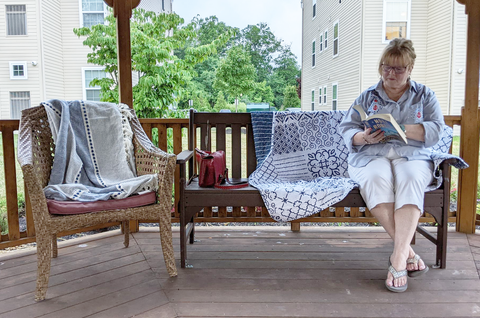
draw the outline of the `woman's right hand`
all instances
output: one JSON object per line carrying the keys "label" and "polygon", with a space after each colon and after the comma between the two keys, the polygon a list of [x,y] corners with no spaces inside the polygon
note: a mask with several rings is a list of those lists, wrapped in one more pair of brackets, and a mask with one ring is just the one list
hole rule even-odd
{"label": "woman's right hand", "polygon": [[360,145],[372,144],[376,144],[380,142],[384,139],[384,133],[382,130],[378,130],[372,133],[371,132],[372,128],[367,128],[363,131],[365,132],[360,132],[356,134],[355,134],[353,142],[353,144],[357,146]]}

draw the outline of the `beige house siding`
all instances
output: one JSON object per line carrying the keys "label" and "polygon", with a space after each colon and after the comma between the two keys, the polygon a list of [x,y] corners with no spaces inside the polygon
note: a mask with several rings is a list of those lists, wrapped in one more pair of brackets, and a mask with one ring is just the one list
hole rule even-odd
{"label": "beige house siding", "polygon": [[461,109],[464,105],[465,95],[465,79],[466,57],[466,52],[467,18],[464,5],[460,4],[455,1],[454,12],[454,32],[453,41],[452,60],[451,83],[450,106],[449,113],[453,115],[461,115]]}
{"label": "beige house siding", "polygon": [[84,37],[78,37],[73,33],[73,29],[82,27],[80,17],[81,13],[80,2],[79,0],[60,0],[62,7],[62,37],[63,53],[65,92],[65,99],[70,100],[79,99],[83,99],[82,67],[95,66],[87,63],[87,55],[90,51],[89,47],[83,45]]}
{"label": "beige house siding", "polygon": [[[98,68],[98,66],[87,63],[87,55],[91,49],[83,45],[84,38],[78,38],[73,32],[73,28],[81,28],[81,0],[0,0],[0,119],[10,119],[10,92],[23,91],[30,91],[31,106],[37,105],[44,100],[53,98],[70,99],[83,99],[83,68]],[[27,36],[6,36],[5,5],[17,5],[26,5],[27,31]],[[10,80],[9,62],[27,62],[27,69],[28,79],[16,80]],[[148,10],[161,12],[161,0],[142,0],[142,6]],[[165,0],[165,11],[172,12],[172,0]]]}
{"label": "beige house siding", "polygon": [[[311,110],[311,91],[315,90],[315,110],[332,110],[332,84],[338,84],[337,109],[347,109],[359,93],[359,82],[361,62],[361,2],[357,1],[340,3],[335,0],[327,0],[317,1],[316,17],[312,21],[312,0],[306,0],[304,4],[303,11],[304,17],[303,21],[302,88],[302,96],[308,96],[308,99],[302,98],[302,110]],[[338,55],[333,57],[334,37],[334,24],[339,21]],[[327,86],[327,104],[319,103],[319,89]],[[316,65],[312,68],[312,42],[315,38],[316,44]],[[324,38],[322,45],[324,51],[320,52],[320,35],[324,36],[325,30],[327,30],[327,49],[324,48]]]}
{"label": "beige house siding", "polygon": [[448,107],[450,98],[451,62],[452,48],[453,14],[454,2],[447,3],[441,0],[430,0],[428,4],[428,35],[427,40],[428,54],[426,64],[426,77],[425,84],[435,92],[441,107],[444,114],[448,113]]}
{"label": "beige house siding", "polygon": [[[37,1],[31,0],[9,0],[8,3],[3,1],[0,5],[0,102],[0,119],[10,119],[10,92],[22,92],[26,91],[30,92],[30,99],[32,105],[41,99],[40,92],[37,87],[41,77],[40,65],[33,66],[31,61],[39,61],[39,54],[38,39],[39,35],[37,25]],[[26,31],[27,35],[15,36],[6,36],[6,4],[11,5],[26,5],[26,15],[27,27]],[[10,79],[10,66],[9,62],[26,62],[27,79]]]}
{"label": "beige house siding", "polygon": [[54,1],[42,1],[42,6],[40,10],[41,22],[40,28],[41,32],[41,43],[43,48],[41,52],[43,56],[42,62],[44,88],[45,93],[42,99],[50,99],[52,98],[65,99],[64,63],[63,59],[64,55],[62,43],[63,35],[62,37],[61,0],[56,0]]}

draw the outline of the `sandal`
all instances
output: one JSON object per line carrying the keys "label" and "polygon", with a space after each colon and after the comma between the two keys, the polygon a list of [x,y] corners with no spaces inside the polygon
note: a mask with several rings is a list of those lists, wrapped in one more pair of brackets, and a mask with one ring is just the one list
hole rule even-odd
{"label": "sandal", "polygon": [[[391,265],[390,258],[389,260],[389,264],[388,271],[393,275],[394,279],[397,279],[401,277],[407,276],[407,272],[406,268],[405,270],[398,271]],[[408,281],[405,285],[397,287],[393,286],[389,286],[385,280],[385,285],[386,287],[389,291],[398,293],[407,291],[408,286]]]}
{"label": "sandal", "polygon": [[[425,268],[422,270],[418,270],[408,271],[408,276],[411,277],[418,277],[428,272],[429,268],[425,263]],[[414,254],[416,255],[412,258],[408,258],[407,260],[407,264],[415,264],[418,266],[419,261],[421,258],[418,254]]]}

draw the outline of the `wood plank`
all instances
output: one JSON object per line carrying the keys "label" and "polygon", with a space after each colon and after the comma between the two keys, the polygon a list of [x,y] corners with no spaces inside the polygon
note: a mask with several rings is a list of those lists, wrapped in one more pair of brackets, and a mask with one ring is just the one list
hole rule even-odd
{"label": "wood plank", "polygon": [[258,314],[267,312],[270,317],[331,317],[333,313],[341,313],[341,317],[463,317],[470,316],[480,308],[480,302],[474,302],[455,304],[451,303],[445,304],[435,304],[435,306],[427,306],[423,303],[411,304],[408,307],[403,304],[376,304],[369,303],[353,304],[345,302],[331,303],[304,303],[300,304],[296,303],[244,303],[240,302],[220,303],[174,303],[174,308],[179,316],[183,316],[192,317],[192,312],[197,316],[210,316],[245,317],[258,316]]}
{"label": "wood plank", "polygon": [[20,234],[18,212],[17,190],[16,177],[16,166],[13,127],[5,126],[0,127],[2,131],[3,153],[6,196],[7,211],[8,233],[9,240],[15,240],[20,238]]}
{"label": "wood plank", "polygon": [[[157,128],[158,136],[158,148],[159,148],[164,151],[167,152],[168,146],[167,138],[168,138],[167,130],[167,126],[164,124],[154,124],[153,127],[156,128]],[[175,152],[173,153],[177,154],[180,152]],[[176,140],[174,138],[174,144]],[[181,133],[180,136],[181,138]]]}

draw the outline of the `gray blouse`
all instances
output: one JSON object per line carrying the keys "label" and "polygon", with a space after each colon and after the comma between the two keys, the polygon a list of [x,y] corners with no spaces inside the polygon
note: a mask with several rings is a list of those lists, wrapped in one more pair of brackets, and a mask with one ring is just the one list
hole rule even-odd
{"label": "gray blouse", "polygon": [[348,163],[355,167],[362,167],[375,158],[387,155],[392,147],[399,156],[412,160],[418,159],[423,160],[430,160],[430,156],[431,150],[426,148],[433,146],[440,140],[444,124],[444,118],[438,101],[433,91],[427,87],[412,80],[409,81],[410,86],[397,102],[391,100],[383,89],[382,80],[377,83],[366,90],[354,101],[353,106],[358,104],[362,106],[367,116],[379,113],[390,113],[396,119],[399,124],[423,124],[425,131],[425,142],[408,139],[408,145],[398,140],[391,140],[386,143],[382,143],[357,146],[353,146],[353,138],[356,133],[365,131],[360,116],[352,107],[348,110],[342,122],[339,127],[339,131],[342,136],[349,151]]}

